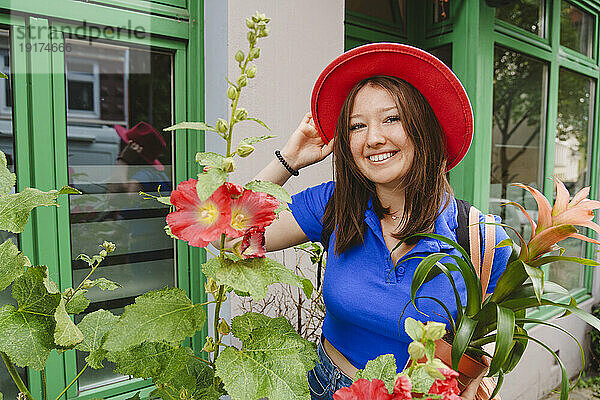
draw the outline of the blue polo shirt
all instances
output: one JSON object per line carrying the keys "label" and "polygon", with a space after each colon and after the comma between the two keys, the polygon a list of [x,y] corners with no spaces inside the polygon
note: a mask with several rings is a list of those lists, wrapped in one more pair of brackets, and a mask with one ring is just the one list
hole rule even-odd
{"label": "blue polo shirt", "polygon": [[[364,235],[364,244],[355,246],[339,256],[334,253],[335,233],[331,235],[323,283],[323,296],[327,312],[322,329],[324,337],[357,368],[363,369],[367,362],[383,354],[394,354],[400,372],[409,360],[407,349],[411,340],[404,330],[404,320],[408,317],[423,321],[449,322],[445,320],[446,313],[435,301],[424,299],[417,301],[417,306],[427,317],[416,311],[410,304],[401,319],[402,311],[410,301],[410,287],[413,274],[420,259],[402,261],[413,256],[424,256],[436,252],[460,255],[453,247],[436,239],[423,238],[393,267],[389,251],[384,240],[380,221],[369,204],[365,217],[366,227]],[[322,223],[325,207],[334,190],[334,182],[327,182],[320,185],[309,188],[293,196],[290,208],[295,219],[310,241],[321,242]],[[441,274],[423,285],[418,295],[435,297],[448,307],[452,314],[456,317],[456,304],[453,290],[446,276]],[[435,222],[434,232],[456,241],[457,215],[456,201],[453,197],[451,203],[439,216]],[[504,247],[496,250],[488,292],[493,290],[499,277],[504,270],[510,253],[510,248]],[[462,294],[463,306],[466,292],[464,282],[458,273],[453,273],[457,288]],[[496,243],[508,237],[503,229],[498,226],[496,230]],[[452,262],[452,258],[445,258],[442,262]]]}

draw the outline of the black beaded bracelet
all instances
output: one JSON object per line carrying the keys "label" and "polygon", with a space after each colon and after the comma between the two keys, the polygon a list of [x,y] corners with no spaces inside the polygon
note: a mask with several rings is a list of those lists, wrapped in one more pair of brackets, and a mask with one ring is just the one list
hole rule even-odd
{"label": "black beaded bracelet", "polygon": [[298,176],[299,174],[299,172],[293,169],[285,160],[281,154],[279,150],[275,150],[275,154],[278,159],[287,170],[294,176]]}

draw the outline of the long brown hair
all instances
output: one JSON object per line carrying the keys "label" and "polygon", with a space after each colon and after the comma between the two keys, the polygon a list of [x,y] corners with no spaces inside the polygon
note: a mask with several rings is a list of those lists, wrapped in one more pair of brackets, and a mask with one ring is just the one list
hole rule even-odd
{"label": "long brown hair", "polygon": [[[431,231],[438,214],[448,206],[452,190],[446,177],[446,167],[445,136],[442,128],[430,105],[419,91],[406,81],[395,77],[385,76],[374,76],[358,82],[351,90],[344,103],[338,119],[333,154],[334,175],[336,183],[333,195],[327,204],[323,218],[323,230],[322,239],[324,246],[328,246],[330,235],[336,230],[335,251],[337,255],[363,242],[365,226],[364,216],[370,197],[376,215],[381,219],[390,211],[382,206],[377,196],[374,183],[368,180],[357,167],[350,150],[350,117],[356,96],[359,90],[367,85],[378,86],[386,90],[395,100],[402,125],[413,145],[415,152],[412,163],[402,183],[405,195],[404,212],[399,221],[399,230],[391,235],[397,239],[405,239],[414,234]],[[415,243],[419,238],[410,238],[407,243]]]}

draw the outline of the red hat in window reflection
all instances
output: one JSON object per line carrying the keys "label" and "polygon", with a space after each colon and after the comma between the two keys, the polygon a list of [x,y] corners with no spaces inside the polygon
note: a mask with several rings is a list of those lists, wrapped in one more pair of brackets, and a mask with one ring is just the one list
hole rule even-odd
{"label": "red hat in window reflection", "polygon": [[150,164],[160,171],[164,170],[164,166],[158,159],[158,157],[166,147],[166,142],[159,132],[155,130],[152,126],[145,122],[140,122],[129,130],[122,126],[118,125],[114,125],[114,128],[119,136],[127,143],[133,141],[142,147],[142,150],[140,156]]}

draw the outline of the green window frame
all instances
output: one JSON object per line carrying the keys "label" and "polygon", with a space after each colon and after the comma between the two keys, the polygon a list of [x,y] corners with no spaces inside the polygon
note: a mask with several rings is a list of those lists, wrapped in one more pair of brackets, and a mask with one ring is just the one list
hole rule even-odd
{"label": "green window frame", "polygon": [[[63,52],[40,52],[23,50],[28,43],[61,44],[63,31],[72,32],[76,26],[82,35],[99,36],[92,26],[140,26],[145,28],[145,35],[118,37],[100,37],[116,43],[146,46],[173,52],[173,123],[188,120],[204,120],[204,81],[197,76],[203,77],[203,26],[203,1],[190,2],[186,10],[187,0],[127,1],[100,0],[98,5],[61,0],[51,3],[35,0],[11,5],[9,12],[19,12],[14,14],[0,14],[0,25],[25,34],[11,34],[13,72],[15,159],[18,179],[17,188],[34,187],[47,190],[68,184],[67,167],[65,60]],[[34,263],[43,263],[49,267],[49,273],[62,289],[71,286],[71,254],[68,198],[59,198],[59,207],[34,210],[30,223],[20,239],[22,249]],[[205,302],[204,279],[199,267],[206,259],[205,251],[177,242],[175,248],[177,286],[186,291],[194,303]],[[74,351],[59,355],[54,351],[48,360],[45,377],[39,372],[29,369],[28,378],[31,391],[37,397],[41,397],[42,379],[47,379],[48,397],[55,398],[77,375]],[[204,136],[194,131],[179,132],[173,137],[175,149],[173,163],[175,184],[199,173],[194,153],[204,150]],[[131,380],[88,390],[78,396],[76,384],[67,391],[67,398],[85,400],[97,397],[116,399],[127,399],[133,391],[141,391],[141,397],[147,396],[151,389],[149,381]],[[199,332],[189,343],[198,353],[203,346],[202,339],[207,332]],[[54,33],[48,38],[30,37],[26,27]],[[117,3],[122,6],[124,2],[133,9],[119,9],[109,6]],[[67,20],[86,21],[87,26],[81,24],[62,22]],[[49,124],[40,124],[39,121],[53,121]]]}

